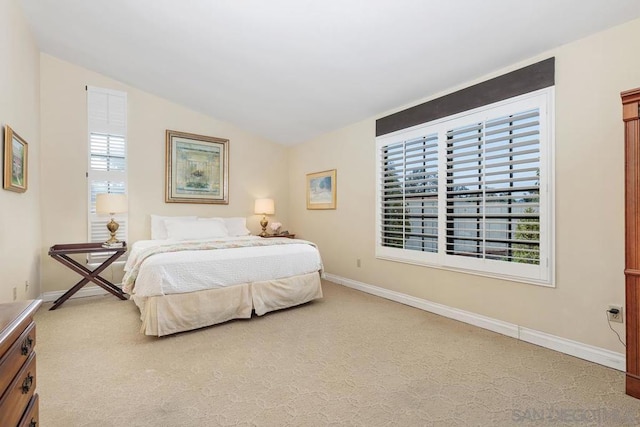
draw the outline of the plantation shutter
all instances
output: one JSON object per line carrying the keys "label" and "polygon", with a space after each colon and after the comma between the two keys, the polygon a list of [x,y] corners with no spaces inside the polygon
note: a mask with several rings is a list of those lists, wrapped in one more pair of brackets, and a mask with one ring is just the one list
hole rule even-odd
{"label": "plantation shutter", "polygon": [[381,242],[383,246],[427,252],[437,252],[438,248],[438,140],[437,135],[433,134],[383,146],[381,154],[381,226]]}
{"label": "plantation shutter", "polygon": [[449,130],[446,134],[446,171],[447,175],[446,192],[446,254],[530,264],[540,264],[540,206],[539,183],[540,161],[540,112],[535,109],[464,126]]}
{"label": "plantation shutter", "polygon": [[429,266],[547,286],[554,286],[554,262],[553,171],[554,89],[546,88],[541,90],[388,134],[376,138],[377,197],[376,228],[376,258]]}
{"label": "plantation shutter", "polygon": [[[106,226],[110,219],[107,215],[96,215],[96,195],[102,193],[126,194],[127,188],[127,94],[123,92],[92,87],[87,87],[89,153],[87,178],[88,182],[89,201],[88,212],[88,241],[94,243],[106,241],[111,236]],[[126,241],[128,228],[128,215],[124,213],[115,215],[115,220],[120,224],[116,236],[119,240]],[[103,254],[89,254],[88,262],[100,262],[108,257],[111,253],[107,252]]]}

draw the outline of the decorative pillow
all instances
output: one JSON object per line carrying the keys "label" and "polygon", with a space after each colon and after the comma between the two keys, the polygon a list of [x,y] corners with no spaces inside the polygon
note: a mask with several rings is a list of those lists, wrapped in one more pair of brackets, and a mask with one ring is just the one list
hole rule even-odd
{"label": "decorative pillow", "polygon": [[194,221],[197,220],[197,216],[161,216],[151,214],[151,240],[163,240],[168,238],[167,234],[167,230],[165,224],[165,220],[190,220]]}
{"label": "decorative pillow", "polygon": [[235,217],[225,218],[211,217],[209,218],[198,218],[199,221],[208,221],[215,220],[224,222],[228,231],[229,237],[233,237],[244,236],[250,235],[250,231],[246,227],[246,218],[242,217]]}
{"label": "decorative pillow", "polygon": [[222,237],[228,237],[229,235],[224,221],[220,220],[197,221],[191,220],[182,220],[168,219],[164,221],[167,231],[168,239],[185,240],[208,239]]}

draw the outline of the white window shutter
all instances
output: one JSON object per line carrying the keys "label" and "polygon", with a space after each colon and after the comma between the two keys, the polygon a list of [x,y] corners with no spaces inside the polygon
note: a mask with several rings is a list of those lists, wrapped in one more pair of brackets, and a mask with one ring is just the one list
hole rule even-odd
{"label": "white window shutter", "polygon": [[382,217],[381,240],[383,246],[428,252],[437,252],[438,248],[438,141],[437,134],[431,134],[383,147],[381,188],[382,200]]}
{"label": "white window shutter", "polygon": [[[111,236],[105,225],[110,221],[110,217],[96,214],[95,206],[97,194],[104,193],[127,194],[127,94],[123,92],[93,87],[87,87],[89,157],[88,162],[88,241],[94,243],[104,242]],[[126,242],[128,233],[128,213],[117,214],[114,219],[120,225],[115,237]],[[103,254],[89,254],[87,262],[100,262],[110,256],[110,251]]]}
{"label": "white window shutter", "polygon": [[553,221],[551,174],[553,138],[552,129],[553,88],[549,88],[386,135],[377,138],[378,191],[376,256],[383,259],[427,265],[545,285],[553,285],[552,233]]}
{"label": "white window shutter", "polygon": [[539,220],[540,216],[539,195],[540,148],[539,110],[535,109],[464,126],[447,132],[447,194],[446,198],[447,208],[446,226],[447,240],[446,254],[521,263],[539,264]]}

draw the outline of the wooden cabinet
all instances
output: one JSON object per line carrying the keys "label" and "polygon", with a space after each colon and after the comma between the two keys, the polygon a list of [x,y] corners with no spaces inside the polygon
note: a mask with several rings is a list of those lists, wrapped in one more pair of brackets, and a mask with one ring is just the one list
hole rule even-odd
{"label": "wooden cabinet", "polygon": [[640,399],[640,234],[640,88],[622,93],[623,117],[625,132],[625,274],[626,348],[626,394]]}
{"label": "wooden cabinet", "polygon": [[36,388],[36,355],[34,349],[36,342],[36,327],[33,320],[33,316],[41,304],[41,300],[22,301],[0,305],[0,426],[24,426],[35,427],[39,424],[38,415],[38,396],[35,392]]}

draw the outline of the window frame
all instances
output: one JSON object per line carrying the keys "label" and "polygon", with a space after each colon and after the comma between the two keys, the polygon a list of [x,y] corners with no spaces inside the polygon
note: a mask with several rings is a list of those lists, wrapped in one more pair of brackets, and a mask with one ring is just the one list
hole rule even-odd
{"label": "window frame", "polygon": [[[127,92],[103,88],[87,86],[87,174],[87,242],[98,243],[106,241],[110,235],[106,227],[110,218],[104,215],[100,215],[95,212],[95,196],[92,192],[92,183],[97,182],[115,183],[116,187],[121,186],[124,191],[117,194],[128,194],[128,166],[127,107]],[[105,136],[108,146],[110,137],[123,138],[124,151],[123,170],[92,170],[92,138],[94,134]],[[119,226],[116,236],[119,240],[127,241],[128,233],[128,213],[119,213],[114,215],[114,219],[118,222]],[[87,254],[87,262],[91,264],[99,264],[114,252],[101,252]],[[97,100],[99,96],[106,97],[106,104]],[[115,262],[125,262],[125,255]],[[111,188],[111,185],[107,184],[107,188]],[[111,111],[113,106],[116,111]]]}
{"label": "window frame", "polygon": [[[424,123],[376,137],[376,243],[375,256],[379,259],[413,264],[550,287],[555,287],[555,263],[554,172],[555,168],[554,155],[555,137],[554,108],[555,88],[552,86]],[[540,109],[540,191],[540,263],[536,265],[446,254],[447,186],[446,171],[446,131],[479,120],[486,121],[518,112],[532,106]],[[438,137],[438,251],[433,253],[383,246],[382,219],[382,155],[383,147],[396,143],[430,135],[435,132]]]}

